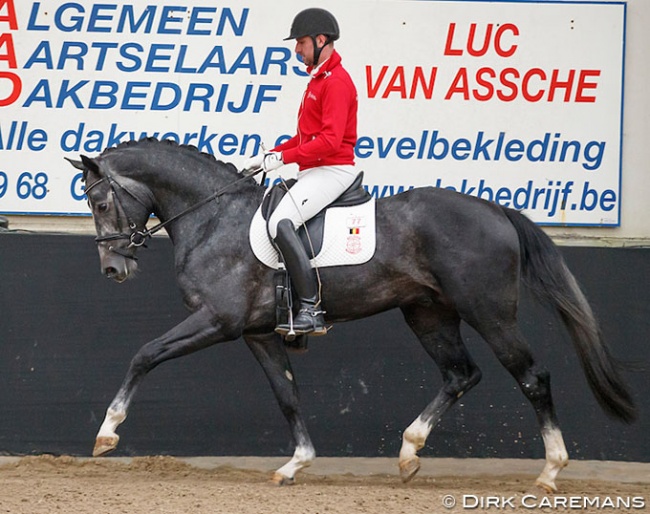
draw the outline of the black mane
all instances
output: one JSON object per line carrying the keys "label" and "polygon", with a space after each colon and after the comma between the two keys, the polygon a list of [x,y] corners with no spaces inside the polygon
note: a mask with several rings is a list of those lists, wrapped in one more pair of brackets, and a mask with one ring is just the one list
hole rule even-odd
{"label": "black mane", "polygon": [[192,145],[181,144],[171,139],[160,140],[154,137],[146,137],[138,140],[131,140],[120,143],[116,146],[107,148],[101,153],[100,157],[117,150],[134,147],[155,146],[175,147],[180,151],[194,154],[198,154],[201,158],[209,160],[214,164],[225,166],[231,172],[238,173],[236,166],[232,163],[219,160],[212,154],[200,151],[196,146]]}

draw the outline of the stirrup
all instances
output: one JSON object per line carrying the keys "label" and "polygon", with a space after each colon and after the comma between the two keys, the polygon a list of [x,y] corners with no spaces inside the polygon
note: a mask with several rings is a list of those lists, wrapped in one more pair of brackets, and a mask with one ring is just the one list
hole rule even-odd
{"label": "stirrup", "polygon": [[322,325],[308,329],[298,329],[288,324],[280,324],[274,329],[275,333],[282,335],[289,342],[300,336],[307,335],[317,337],[326,335],[332,327],[332,325],[326,326],[327,325]]}
{"label": "stirrup", "polygon": [[[288,339],[292,339],[299,335],[325,336],[331,327],[326,326],[323,317],[325,311],[317,310],[310,306],[301,308],[295,321],[290,312],[288,323],[284,324],[279,324],[274,331],[284,336]],[[297,319],[303,317],[302,322]],[[320,317],[320,320],[315,319]]]}
{"label": "stirrup", "polygon": [[324,325],[312,328],[307,330],[303,329],[297,330],[287,324],[280,324],[274,329],[275,333],[279,334],[286,338],[287,341],[291,341],[299,336],[306,335],[317,337],[326,335],[332,327],[331,325],[329,326]]}

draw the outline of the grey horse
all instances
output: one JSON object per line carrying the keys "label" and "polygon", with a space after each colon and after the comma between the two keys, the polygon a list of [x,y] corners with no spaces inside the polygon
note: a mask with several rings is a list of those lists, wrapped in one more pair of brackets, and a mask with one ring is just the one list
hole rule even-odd
{"label": "grey horse", "polygon": [[[546,464],[536,483],[546,490],[556,491],[556,477],[569,461],[553,405],[548,372],[536,363],[517,323],[520,281],[527,285],[538,299],[556,308],[567,328],[592,391],[606,413],[627,423],[635,420],[636,410],[616,362],[605,344],[592,310],[553,242],[538,226],[516,211],[477,198],[438,188],[419,188],[377,201],[377,243],[375,256],[364,265],[321,268],[322,298],[328,323],[357,319],[397,308],[442,373],[443,385],[431,402],[405,430],[398,461],[402,480],[409,481],[420,467],[418,452],[441,417],[459,398],[479,382],[481,373],[461,339],[460,325],[463,320],[482,336],[505,368],[511,373],[536,413],[546,451]],[[88,200],[95,222],[102,272],[120,283],[132,275],[137,266],[134,254],[152,231],[145,228],[152,212],[158,217],[173,243],[177,279],[190,315],[167,333],[143,345],[135,356],[99,430],[93,454],[98,457],[114,449],[120,440],[115,429],[124,421],[137,388],[148,372],[163,362],[227,341],[242,337],[263,368],[289,426],[296,446],[291,460],[273,473],[276,484],[293,484],[296,473],[312,463],[316,455],[302,414],[290,361],[281,337],[275,333],[274,271],[255,259],[247,239],[247,229],[265,191],[253,178],[243,177],[234,167],[192,147],[149,139],[120,144],[96,157],[69,161],[83,172]]]}

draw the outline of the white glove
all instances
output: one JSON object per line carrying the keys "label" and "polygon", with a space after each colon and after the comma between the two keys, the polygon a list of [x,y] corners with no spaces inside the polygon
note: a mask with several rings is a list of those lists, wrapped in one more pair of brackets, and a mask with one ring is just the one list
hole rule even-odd
{"label": "white glove", "polygon": [[284,165],[281,152],[269,152],[264,154],[264,157],[262,166],[265,172],[272,171]]}
{"label": "white glove", "polygon": [[264,153],[261,153],[250,157],[246,159],[243,166],[242,173],[247,176],[261,169],[262,169],[264,158]]}
{"label": "white glove", "polygon": [[266,172],[274,170],[278,168],[284,164],[282,160],[282,152],[268,152],[266,153],[260,153],[245,160],[242,172],[245,175],[250,175],[257,171],[262,170]]}

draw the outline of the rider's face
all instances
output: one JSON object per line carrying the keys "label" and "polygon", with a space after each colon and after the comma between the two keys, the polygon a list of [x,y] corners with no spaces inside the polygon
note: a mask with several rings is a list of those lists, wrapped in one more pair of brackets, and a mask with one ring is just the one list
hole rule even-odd
{"label": "rider's face", "polygon": [[297,54],[302,58],[303,63],[307,66],[312,66],[313,62],[314,50],[312,38],[308,36],[304,36],[296,39],[295,52]]}
{"label": "rider's face", "polygon": [[[307,66],[314,66],[314,48],[313,39],[309,36],[305,36],[297,39],[296,38],[295,53],[301,56],[303,63]],[[326,39],[324,35],[317,35],[316,40],[317,44],[322,47],[325,43]]]}

